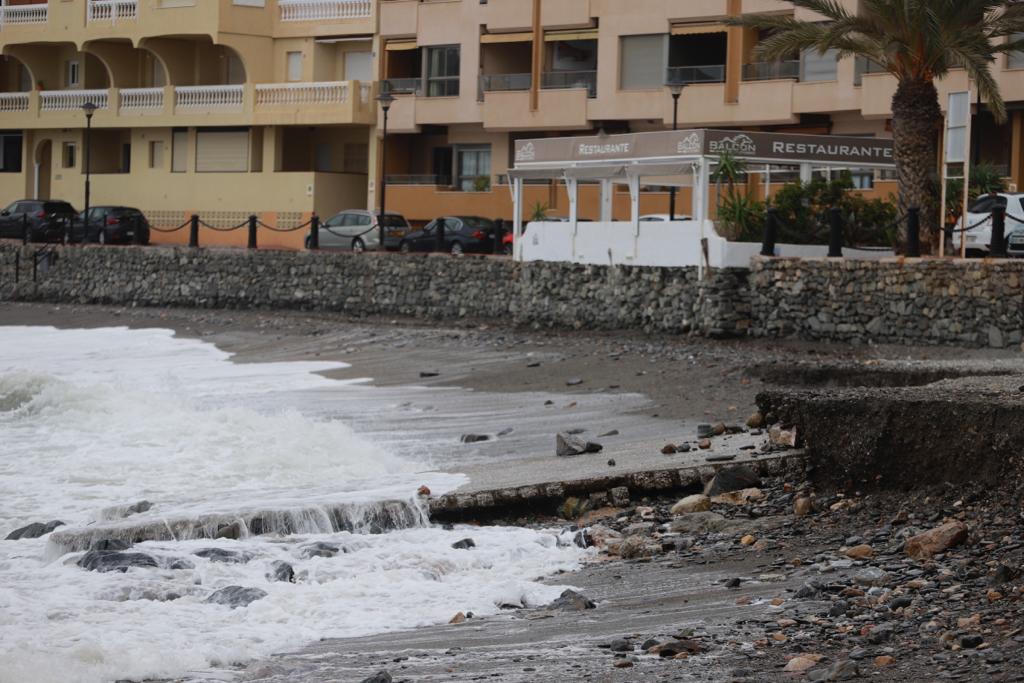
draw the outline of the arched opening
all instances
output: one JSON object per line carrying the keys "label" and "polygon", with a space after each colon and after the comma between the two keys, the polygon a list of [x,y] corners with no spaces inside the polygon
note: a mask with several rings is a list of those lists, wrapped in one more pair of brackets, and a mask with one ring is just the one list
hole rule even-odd
{"label": "arched opening", "polygon": [[29,92],[33,89],[34,79],[28,67],[22,61],[10,56],[0,56],[0,92],[11,93]]}
{"label": "arched opening", "polygon": [[230,46],[215,44],[207,37],[191,37],[174,37],[148,38],[141,41],[139,50],[152,54],[152,61],[142,69],[145,78],[149,78],[152,82],[146,85],[154,87],[164,84],[179,86],[245,85],[248,75],[244,61],[239,53]]}
{"label": "arched opening", "polygon": [[50,199],[52,171],[52,141],[49,139],[44,139],[38,143],[34,157],[35,163],[35,189],[34,194],[36,199]]}
{"label": "arched opening", "polygon": [[148,49],[135,47],[129,40],[99,40],[86,43],[82,51],[99,60],[107,72],[112,86],[119,88],[145,88],[162,87],[168,84],[167,68],[160,56]]}

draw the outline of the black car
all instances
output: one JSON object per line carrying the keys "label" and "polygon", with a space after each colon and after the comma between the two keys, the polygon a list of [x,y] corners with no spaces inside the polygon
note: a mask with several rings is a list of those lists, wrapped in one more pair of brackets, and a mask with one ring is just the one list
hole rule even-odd
{"label": "black car", "polygon": [[141,211],[135,208],[120,206],[98,206],[89,208],[89,220],[86,226],[84,211],[79,214],[76,221],[83,226],[86,241],[104,244],[129,244],[135,242],[135,230],[141,233],[139,244],[148,244],[150,237],[150,226],[146,218]]}
{"label": "black car", "polygon": [[[399,246],[402,252],[433,252],[441,250],[457,255],[465,253],[493,253],[495,225],[490,219],[474,216],[449,216],[433,220],[422,229],[411,232],[402,239]],[[442,220],[444,225],[442,243],[439,249],[438,231]]]}
{"label": "black car", "polygon": [[81,228],[75,225],[76,212],[69,202],[57,200],[19,200],[0,211],[0,237],[21,239],[23,235],[24,226],[27,222],[30,242],[58,242],[63,241],[70,225],[72,232],[70,241],[80,241],[83,236]]}

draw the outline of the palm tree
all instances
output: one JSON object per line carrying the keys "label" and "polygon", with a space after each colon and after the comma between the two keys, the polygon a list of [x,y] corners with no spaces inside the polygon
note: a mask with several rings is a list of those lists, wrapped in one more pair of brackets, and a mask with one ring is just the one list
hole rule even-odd
{"label": "palm tree", "polygon": [[1023,49],[1024,43],[1018,34],[1024,33],[1024,4],[1008,0],[862,0],[859,14],[850,13],[839,0],[786,0],[794,6],[823,16],[824,22],[803,21],[787,16],[753,14],[731,19],[729,23],[766,30],[770,34],[755,48],[755,58],[770,61],[791,57],[795,53],[807,50],[836,51],[839,57],[858,57],[872,61],[897,79],[897,89],[892,99],[892,126],[900,208],[921,207],[923,225],[933,236],[938,227],[939,210],[936,191],[937,146],[942,115],[935,82],[957,67],[965,70],[998,122],[1006,121],[1006,108],[990,69],[998,54]]}

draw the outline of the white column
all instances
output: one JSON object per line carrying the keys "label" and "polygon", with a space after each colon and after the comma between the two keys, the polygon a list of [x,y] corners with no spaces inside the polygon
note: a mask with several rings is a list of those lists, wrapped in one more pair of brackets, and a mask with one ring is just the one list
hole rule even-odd
{"label": "white column", "polygon": [[801,163],[800,166],[800,179],[802,183],[808,183],[812,181],[813,175],[813,169],[811,163]]}
{"label": "white column", "polygon": [[635,237],[639,235],[639,219],[640,215],[639,196],[639,192],[640,180],[639,176],[630,176],[628,179],[628,186],[630,195],[631,217],[631,221]]}
{"label": "white column", "polygon": [[613,185],[611,179],[602,179],[600,182],[600,222],[611,222],[613,215]]}
{"label": "white column", "polygon": [[578,180],[575,178],[567,178],[565,180],[569,204],[569,220],[572,226],[573,231],[575,234],[578,224]]}
{"label": "white column", "polygon": [[513,190],[513,252],[515,260],[522,261],[522,234],[523,230],[522,211],[522,199],[523,178],[515,177],[512,182]]}

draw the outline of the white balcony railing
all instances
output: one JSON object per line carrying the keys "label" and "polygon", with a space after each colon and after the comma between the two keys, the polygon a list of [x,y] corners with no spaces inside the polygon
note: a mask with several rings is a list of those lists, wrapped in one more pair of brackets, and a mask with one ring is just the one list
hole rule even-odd
{"label": "white balcony railing", "polygon": [[92,102],[99,109],[108,109],[108,90],[101,90],[53,90],[40,92],[40,110],[47,112],[62,112],[79,110],[86,102]]}
{"label": "white balcony railing", "polygon": [[372,8],[372,0],[278,0],[281,21],[308,21],[367,18],[371,16]]}
{"label": "white balcony railing", "polygon": [[164,89],[160,87],[153,87],[149,88],[128,88],[120,90],[120,111],[127,113],[158,113],[163,111],[164,103]]}
{"label": "white balcony railing", "polygon": [[29,110],[29,92],[11,92],[9,93],[0,93],[0,112],[24,112]]}
{"label": "white balcony railing", "polygon": [[343,103],[349,99],[349,82],[312,82],[307,83],[261,84],[255,85],[256,99],[256,106],[298,105],[305,104],[314,105]]}
{"label": "white balcony railing", "polygon": [[244,86],[240,85],[217,85],[215,86],[179,86],[175,87],[176,108],[193,111],[221,111],[228,112],[239,111],[243,108]]}
{"label": "white balcony railing", "polygon": [[48,18],[48,4],[44,3],[26,5],[0,6],[0,26],[7,24],[33,24],[46,23]]}
{"label": "white balcony railing", "polygon": [[89,0],[87,18],[89,22],[105,21],[115,24],[119,21],[133,21],[137,18],[138,0]]}

